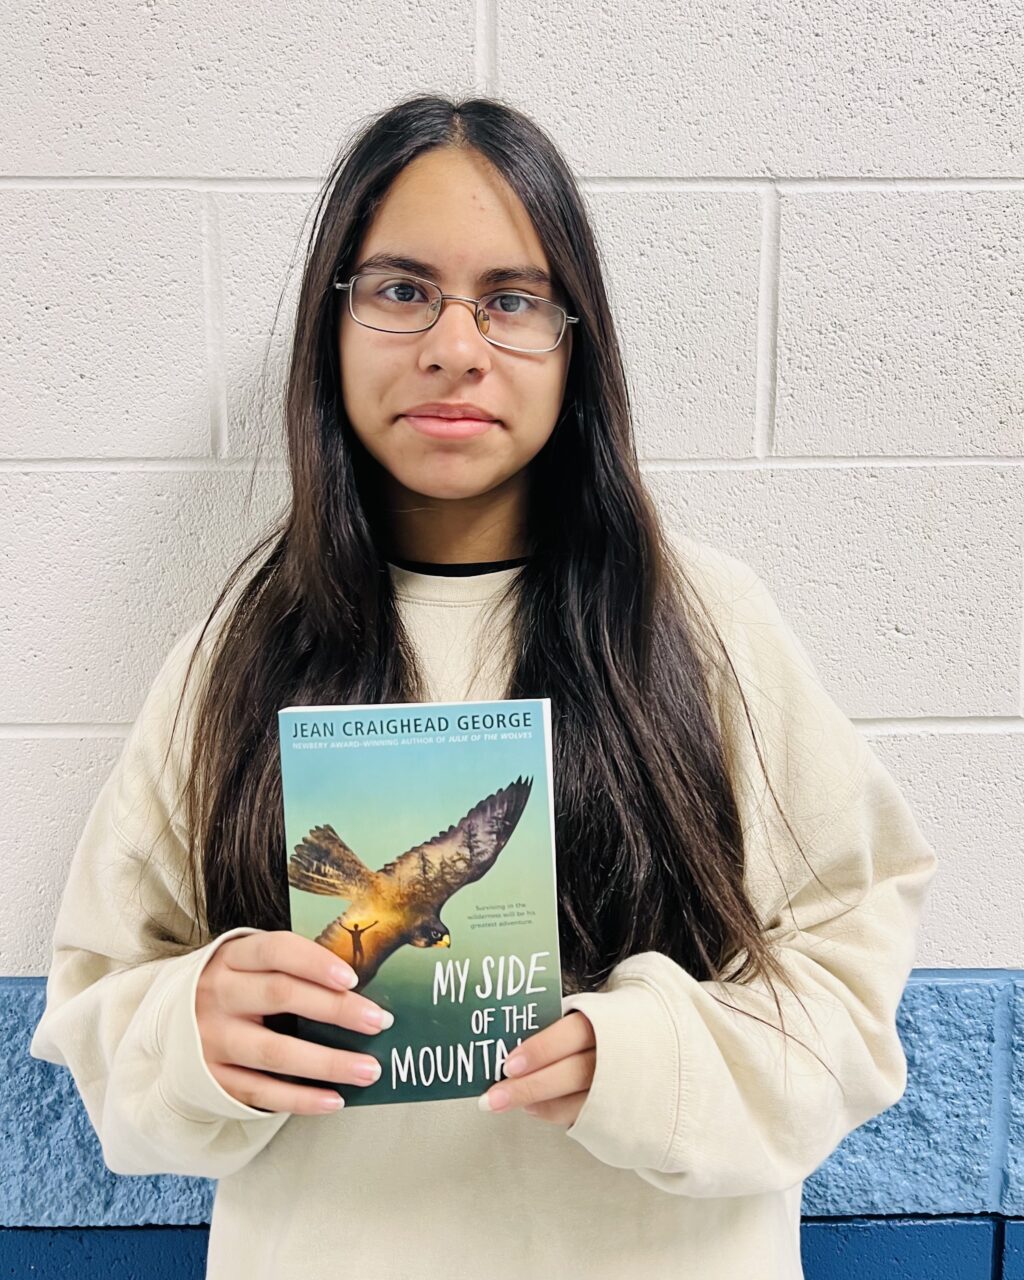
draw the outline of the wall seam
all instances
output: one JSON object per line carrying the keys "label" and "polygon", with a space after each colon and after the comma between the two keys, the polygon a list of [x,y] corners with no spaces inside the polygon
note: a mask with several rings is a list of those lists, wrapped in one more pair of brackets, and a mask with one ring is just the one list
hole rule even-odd
{"label": "wall seam", "polygon": [[201,224],[204,308],[209,406],[210,454],[213,459],[222,459],[227,451],[228,414],[226,381],[224,367],[223,322],[223,303],[221,281],[221,229],[216,194],[211,192],[203,196]]}
{"label": "wall seam", "polygon": [[753,452],[756,458],[769,458],[774,452],[775,418],[776,413],[781,204],[777,188],[773,185],[766,188],[761,200],[761,227],[755,343],[755,378]]}
{"label": "wall seam", "polygon": [[994,1212],[1002,1212],[1009,1190],[1009,1177],[1010,1113],[1011,1105],[1013,1008],[1014,986],[1008,975],[1000,982],[993,1019],[993,1033],[991,1136],[988,1200]]}

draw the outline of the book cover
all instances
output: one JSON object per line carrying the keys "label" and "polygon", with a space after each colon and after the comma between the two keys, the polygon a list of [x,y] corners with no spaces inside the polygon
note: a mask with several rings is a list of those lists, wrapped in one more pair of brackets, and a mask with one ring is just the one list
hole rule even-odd
{"label": "book cover", "polygon": [[289,707],[278,712],[291,929],[326,946],[355,969],[361,979],[355,989],[395,1015],[393,1027],[371,1035],[289,1014],[276,1024],[290,1033],[336,1048],[368,1053],[382,1063],[381,1078],[369,1086],[319,1082],[342,1093],[346,1106],[476,1097],[501,1078],[504,1060],[517,1044],[560,1018],[562,993],[557,920],[550,699],[512,699],[496,701]]}

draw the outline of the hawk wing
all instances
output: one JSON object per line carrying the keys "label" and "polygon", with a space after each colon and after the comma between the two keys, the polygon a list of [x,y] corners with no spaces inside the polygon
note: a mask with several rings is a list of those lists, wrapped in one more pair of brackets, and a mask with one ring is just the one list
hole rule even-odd
{"label": "hawk wing", "polygon": [[533,778],[520,778],[476,804],[458,823],[381,867],[376,876],[390,882],[389,889],[402,904],[438,911],[446,900],[466,884],[479,879],[491,868],[514,830],[523,812],[531,791]]}
{"label": "hawk wing", "polygon": [[314,893],[339,897],[351,901],[374,896],[379,890],[376,876],[340,838],[329,823],[314,828],[296,847],[288,863],[288,879],[291,886]]}

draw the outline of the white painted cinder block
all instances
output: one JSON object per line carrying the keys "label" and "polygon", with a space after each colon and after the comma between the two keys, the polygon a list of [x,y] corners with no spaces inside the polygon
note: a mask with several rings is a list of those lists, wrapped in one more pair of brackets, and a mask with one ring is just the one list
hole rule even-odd
{"label": "white painted cinder block", "polygon": [[224,457],[255,457],[258,450],[261,461],[280,465],[285,462],[282,399],[292,338],[295,312],[314,200],[308,192],[223,192],[214,197],[220,250],[223,333],[223,374],[227,423]]}
{"label": "white painted cinder block", "polygon": [[834,696],[850,717],[1017,716],[1021,625],[1020,576],[1024,547],[1024,472],[1020,467],[994,466],[864,466],[719,470],[660,470],[647,476],[666,521],[737,555],[760,573],[787,619],[802,638]]}
{"label": "white painted cinder block", "polygon": [[5,75],[0,80],[0,154],[5,171],[22,175],[231,176],[319,175],[331,162],[339,140],[354,119],[386,107],[399,93],[443,87],[470,93],[473,83],[474,7],[454,0],[434,0],[428,5],[327,3],[303,0],[276,8],[234,2],[214,9],[200,0],[181,0],[172,6],[107,4],[91,6],[86,18],[52,6],[20,6],[17,19],[4,22]]}
{"label": "white painted cinder block", "polygon": [[131,721],[169,648],[184,631],[208,611],[230,569],[261,534],[257,522],[278,510],[286,489],[283,475],[259,472],[251,516],[245,510],[249,471],[137,471],[0,472],[0,502],[10,556],[5,628],[0,633],[0,723],[59,724]]}
{"label": "white painted cinder block", "polygon": [[757,191],[679,191],[588,193],[588,204],[607,264],[606,280],[630,385],[639,455],[657,459],[749,457],[753,445],[761,208]]}
{"label": "white painted cinder block", "polygon": [[199,194],[186,190],[66,188],[24,189],[0,189],[0,206],[6,282],[0,294],[0,455],[6,458],[202,457],[210,454],[210,420]]}
{"label": "white painted cinder block", "polygon": [[498,0],[497,68],[501,84],[515,91],[515,102],[542,122],[586,173],[594,175],[833,176],[1020,176],[1024,102],[1020,92],[1019,4],[1014,0],[938,6],[918,0],[887,6],[856,0],[838,6],[833,0],[767,4],[663,0],[628,6],[597,4],[553,5],[542,0]]}
{"label": "white painted cinder block", "polygon": [[21,976],[45,973],[50,967],[53,929],[71,858],[89,813],[124,744],[124,735],[33,738],[29,732],[18,740],[0,738],[0,774],[4,789],[4,823],[0,825],[0,855],[8,875],[7,890],[0,898],[0,975]]}
{"label": "white painted cinder block", "polygon": [[922,924],[922,967],[1021,967],[1020,886],[1024,869],[1020,835],[1024,827],[1024,736],[1020,733],[980,732],[930,732],[926,730],[893,735],[868,733],[873,749],[900,782],[924,834],[936,850],[939,866]]}
{"label": "white painted cinder block", "polygon": [[958,191],[939,188],[927,191],[881,190],[813,193],[790,191],[783,198],[780,218],[779,305],[775,448],[782,455],[1021,455],[1024,432],[1024,189]]}

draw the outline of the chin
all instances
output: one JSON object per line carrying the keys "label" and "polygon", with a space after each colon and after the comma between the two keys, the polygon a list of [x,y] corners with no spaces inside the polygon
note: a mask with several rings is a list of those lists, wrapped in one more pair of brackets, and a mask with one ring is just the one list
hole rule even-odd
{"label": "chin", "polygon": [[458,469],[462,474],[438,475],[430,468],[425,468],[416,474],[397,470],[390,473],[405,489],[420,496],[437,500],[454,500],[475,498],[489,492],[515,475],[517,471],[494,473],[480,465],[469,464]]}

